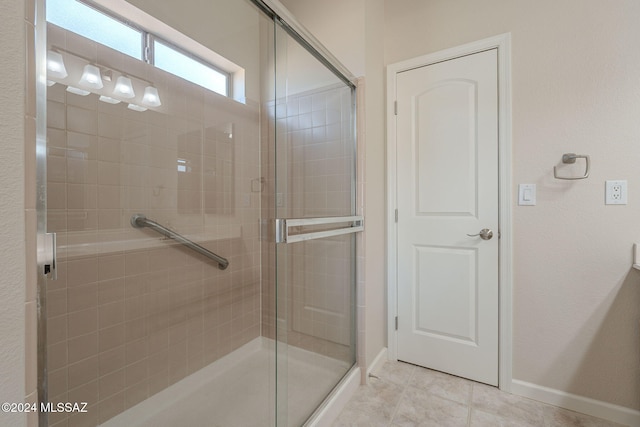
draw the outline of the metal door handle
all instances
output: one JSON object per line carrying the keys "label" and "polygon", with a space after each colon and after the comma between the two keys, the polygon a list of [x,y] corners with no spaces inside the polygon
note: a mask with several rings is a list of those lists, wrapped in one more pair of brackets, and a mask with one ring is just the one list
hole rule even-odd
{"label": "metal door handle", "polygon": [[466,235],[470,237],[480,236],[481,239],[486,240],[490,240],[493,236],[493,231],[485,228],[486,229],[482,229],[478,234],[472,234],[474,235],[468,234]]}
{"label": "metal door handle", "polygon": [[[291,219],[281,219],[279,218],[275,220],[276,234],[276,243],[291,243],[328,237],[364,231],[364,216],[350,216],[348,217],[333,217],[313,218]],[[335,224],[338,223],[351,223],[348,225],[340,228],[323,231],[319,231],[299,234],[289,234],[289,228],[292,227]]]}

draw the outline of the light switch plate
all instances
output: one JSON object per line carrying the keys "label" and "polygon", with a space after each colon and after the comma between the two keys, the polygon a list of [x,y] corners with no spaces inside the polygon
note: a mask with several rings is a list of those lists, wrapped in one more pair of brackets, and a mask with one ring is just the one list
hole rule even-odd
{"label": "light switch plate", "polygon": [[518,204],[522,206],[532,206],[536,205],[536,184],[519,184],[519,191]]}

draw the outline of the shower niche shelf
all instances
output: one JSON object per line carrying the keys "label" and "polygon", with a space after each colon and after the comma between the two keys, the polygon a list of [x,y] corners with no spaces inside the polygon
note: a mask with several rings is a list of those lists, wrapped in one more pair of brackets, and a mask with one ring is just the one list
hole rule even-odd
{"label": "shower niche shelf", "polygon": [[[78,232],[58,233],[58,259],[62,260],[90,255],[102,255],[127,251],[146,250],[178,245],[180,244],[172,240],[148,231],[143,232],[134,229],[130,230],[99,232],[84,231]],[[241,225],[218,226],[212,230],[192,229],[180,233],[190,240],[204,246],[209,242],[241,238]]]}

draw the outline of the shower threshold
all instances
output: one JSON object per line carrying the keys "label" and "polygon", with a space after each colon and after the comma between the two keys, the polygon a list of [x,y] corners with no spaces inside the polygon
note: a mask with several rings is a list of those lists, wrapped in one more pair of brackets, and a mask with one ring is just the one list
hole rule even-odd
{"label": "shower threshold", "polygon": [[[196,426],[205,425],[215,427],[269,427],[275,413],[275,362],[274,341],[259,336],[240,348],[103,423],[100,427],[155,427]],[[287,393],[289,397],[288,404],[288,426],[298,426],[303,425],[313,408],[306,408],[303,402],[315,402],[319,405],[325,397],[325,391],[332,388],[337,372],[347,372],[350,366],[345,362],[288,345],[287,353],[288,363]]]}

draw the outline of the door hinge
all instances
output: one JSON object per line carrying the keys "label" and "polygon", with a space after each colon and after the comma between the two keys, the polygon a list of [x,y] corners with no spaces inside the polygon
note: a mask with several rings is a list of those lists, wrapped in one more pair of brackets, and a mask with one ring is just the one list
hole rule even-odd
{"label": "door hinge", "polygon": [[397,224],[398,220],[398,209],[395,209],[395,221]]}
{"label": "door hinge", "polygon": [[394,101],[394,115],[396,115],[397,117],[398,111],[398,106],[397,101]]}
{"label": "door hinge", "polygon": [[395,319],[395,329],[397,332],[398,328],[398,316],[396,316]]}

